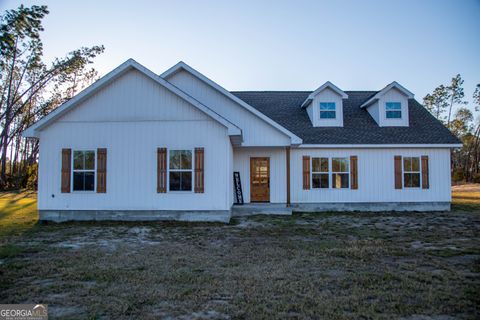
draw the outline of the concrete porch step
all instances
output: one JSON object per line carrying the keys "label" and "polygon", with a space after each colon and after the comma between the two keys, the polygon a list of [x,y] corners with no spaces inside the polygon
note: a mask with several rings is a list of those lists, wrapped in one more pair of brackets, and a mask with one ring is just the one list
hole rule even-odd
{"label": "concrete porch step", "polygon": [[232,205],[232,216],[245,216],[262,214],[265,215],[292,215],[292,207],[286,207],[286,204],[282,203],[248,203],[241,205]]}

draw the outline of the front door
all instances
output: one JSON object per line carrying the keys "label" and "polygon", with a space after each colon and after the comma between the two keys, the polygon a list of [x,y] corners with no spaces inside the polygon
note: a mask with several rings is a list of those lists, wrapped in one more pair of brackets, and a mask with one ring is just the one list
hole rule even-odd
{"label": "front door", "polygon": [[269,157],[256,157],[254,158],[250,158],[250,202],[270,202],[270,172]]}

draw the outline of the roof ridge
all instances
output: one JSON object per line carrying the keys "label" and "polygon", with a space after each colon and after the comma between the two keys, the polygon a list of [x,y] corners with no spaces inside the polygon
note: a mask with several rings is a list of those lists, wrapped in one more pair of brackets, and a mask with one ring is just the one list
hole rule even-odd
{"label": "roof ridge", "polygon": [[[232,90],[229,92],[234,93],[245,93],[249,92],[260,93],[307,93],[314,92],[311,90]],[[376,90],[344,90],[344,92],[361,93],[376,93],[380,91]]]}
{"label": "roof ridge", "polygon": [[312,92],[311,90],[233,90],[229,92],[251,92],[260,93],[273,92],[277,93],[290,92],[297,92],[301,93]]}

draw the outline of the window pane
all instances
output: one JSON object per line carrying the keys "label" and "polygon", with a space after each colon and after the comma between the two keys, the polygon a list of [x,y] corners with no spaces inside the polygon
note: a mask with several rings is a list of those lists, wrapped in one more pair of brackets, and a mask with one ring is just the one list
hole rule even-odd
{"label": "window pane", "polygon": [[181,169],[191,169],[192,167],[192,152],[189,150],[185,150],[181,152]]}
{"label": "window pane", "polygon": [[192,172],[170,172],[169,177],[169,181],[170,191],[191,191],[192,189]]}
{"label": "window pane", "polygon": [[82,151],[74,151],[74,161],[73,168],[77,170],[81,170],[84,169],[84,152]]}
{"label": "window pane", "polygon": [[312,188],[320,188],[321,186],[321,174],[312,174]]}
{"label": "window pane", "polygon": [[328,158],[312,158],[312,172],[328,172]]}
{"label": "window pane", "polygon": [[348,188],[349,186],[349,174],[345,173],[341,173],[343,174],[332,174],[332,187],[335,188]]}
{"label": "window pane", "polygon": [[320,110],[335,110],[335,104],[334,102],[331,102],[327,103],[320,103]]}
{"label": "window pane", "polygon": [[180,189],[183,191],[191,191],[192,189],[192,173],[190,172],[181,172],[181,185]]}
{"label": "window pane", "polygon": [[404,171],[411,171],[412,168],[411,163],[411,158],[409,157],[404,157]]}
{"label": "window pane", "polygon": [[312,188],[328,188],[329,186],[329,181],[328,174],[312,174]]}
{"label": "window pane", "polygon": [[95,152],[93,151],[85,151],[84,154],[84,162],[85,160],[84,169],[87,170],[94,170],[95,168]]}
{"label": "window pane", "polygon": [[415,157],[411,158],[411,162],[412,170],[410,171],[415,171],[419,172],[420,170],[420,159],[418,157]]}
{"label": "window pane", "polygon": [[169,153],[169,165],[170,169],[180,169],[181,167],[181,155],[182,151],[180,150],[171,150]]}
{"label": "window pane", "polygon": [[412,173],[411,176],[411,187],[418,188],[420,187],[420,173]]}
{"label": "window pane", "polygon": [[83,191],[84,189],[84,172],[74,172],[73,175],[73,190],[76,191]]}
{"label": "window pane", "polygon": [[85,172],[84,175],[84,190],[87,191],[94,191],[95,176],[94,172]]}
{"label": "window pane", "polygon": [[312,172],[328,172],[328,158],[312,158]]}
{"label": "window pane", "polygon": [[312,172],[320,172],[321,168],[321,159],[319,158],[312,158]]}
{"label": "window pane", "polygon": [[339,172],[340,170],[340,163],[339,158],[332,158],[332,172]]}
{"label": "window pane", "polygon": [[349,163],[347,158],[332,158],[332,172],[348,172],[349,170]]}
{"label": "window pane", "polygon": [[321,174],[321,188],[329,188],[329,175],[327,174]]}
{"label": "window pane", "polygon": [[320,118],[323,119],[335,119],[336,117],[336,111],[320,111]]}
{"label": "window pane", "polygon": [[397,119],[401,118],[401,111],[386,111],[386,118],[391,119]]}
{"label": "window pane", "polygon": [[386,105],[386,110],[401,110],[401,103],[399,102],[387,102]]}
{"label": "window pane", "polygon": [[169,187],[170,191],[179,191],[180,189],[180,182],[181,178],[180,176],[180,172],[170,172],[169,175]]}
{"label": "window pane", "polygon": [[[321,158],[321,172],[328,172],[328,166],[329,168],[328,162],[328,158]],[[328,179],[327,180],[328,182]]]}
{"label": "window pane", "polygon": [[407,188],[419,188],[420,186],[420,173],[404,173],[404,187]]}
{"label": "window pane", "polygon": [[348,172],[349,170],[349,164],[347,159],[345,158],[344,157],[341,161],[341,172]]}
{"label": "window pane", "polygon": [[404,187],[406,188],[411,187],[411,174],[409,173],[404,173]]}

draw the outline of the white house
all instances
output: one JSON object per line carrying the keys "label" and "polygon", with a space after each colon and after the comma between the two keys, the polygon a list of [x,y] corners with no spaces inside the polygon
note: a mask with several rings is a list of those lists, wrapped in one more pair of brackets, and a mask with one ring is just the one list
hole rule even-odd
{"label": "white house", "polygon": [[[429,211],[450,209],[450,150],[461,146],[459,141],[415,100],[412,93],[394,81],[380,91],[343,91],[329,81],[314,91],[230,92],[181,61],[159,76],[133,60],[128,60],[79,94],[27,129],[23,136],[40,139],[39,164],[38,207],[41,220],[150,220],[161,219],[229,221],[231,215],[241,211],[290,214],[294,211],[357,210],[412,210]],[[234,184],[234,171],[239,173],[245,206],[238,205]]]}

